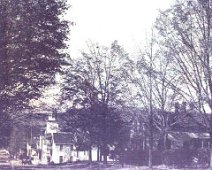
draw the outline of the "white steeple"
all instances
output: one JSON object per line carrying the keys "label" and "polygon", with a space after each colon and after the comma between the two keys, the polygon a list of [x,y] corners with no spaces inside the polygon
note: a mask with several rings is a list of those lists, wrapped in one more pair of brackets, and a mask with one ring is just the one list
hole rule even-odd
{"label": "white steeple", "polygon": [[47,134],[51,133],[50,134],[59,132],[59,125],[56,121],[56,114],[55,113],[51,113],[48,117],[48,120],[46,124],[46,128],[45,133]]}

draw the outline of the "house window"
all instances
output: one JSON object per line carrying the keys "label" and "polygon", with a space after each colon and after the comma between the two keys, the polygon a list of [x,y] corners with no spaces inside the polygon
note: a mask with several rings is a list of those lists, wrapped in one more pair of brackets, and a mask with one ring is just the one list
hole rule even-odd
{"label": "house window", "polygon": [[59,162],[62,163],[63,163],[63,156],[60,156],[59,158]]}
{"label": "house window", "polygon": [[63,149],[63,145],[60,145],[60,151],[64,150]]}

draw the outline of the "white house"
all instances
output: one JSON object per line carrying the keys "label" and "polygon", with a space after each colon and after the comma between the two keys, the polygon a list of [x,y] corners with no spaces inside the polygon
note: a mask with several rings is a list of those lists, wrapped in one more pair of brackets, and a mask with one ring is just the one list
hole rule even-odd
{"label": "white house", "polygon": [[52,143],[51,160],[52,162],[56,163],[71,162],[79,160],[87,160],[89,159],[88,155],[88,151],[84,151],[82,156],[81,152],[82,152],[81,150],[79,155],[79,151],[76,151],[76,149],[73,144],[73,135],[69,133],[65,133],[59,132],[61,133],[53,133],[52,138],[51,145]]}
{"label": "white house", "polygon": [[44,164],[53,163],[60,163],[71,162],[79,160],[89,160],[89,152],[87,151],[77,151],[75,145],[74,147],[73,138],[73,134],[69,133],[61,132],[54,116],[50,115],[46,124],[45,133],[44,135],[41,135],[38,144],[40,162]]}

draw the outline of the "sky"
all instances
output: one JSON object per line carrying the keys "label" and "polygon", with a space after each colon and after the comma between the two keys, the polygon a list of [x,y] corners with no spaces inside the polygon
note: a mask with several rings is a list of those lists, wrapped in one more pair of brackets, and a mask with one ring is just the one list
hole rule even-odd
{"label": "sky", "polygon": [[71,7],[66,15],[69,20],[75,23],[75,25],[71,27],[71,31],[69,45],[70,45],[69,52],[72,57],[76,57],[80,55],[80,50],[86,49],[86,41],[90,41],[100,43],[100,45],[104,45],[109,46],[114,40],[118,40],[119,44],[123,46],[127,52],[131,53],[136,50],[139,45],[144,42],[156,18],[158,13],[158,9],[164,9],[168,8],[172,0],[67,0]]}
{"label": "sky", "polygon": [[[69,50],[70,55],[72,58],[79,57],[81,53],[80,52],[81,50],[86,49],[86,41],[90,41],[100,43],[100,45],[104,45],[109,46],[114,40],[118,40],[119,44],[123,46],[126,51],[132,55],[135,50],[135,54],[137,49],[144,42],[147,35],[158,14],[158,9],[164,9],[168,8],[170,4],[173,0],[68,0],[68,2],[71,6],[65,17],[70,21],[75,23],[75,25],[71,27],[70,41],[68,42],[70,47]],[[61,90],[57,87],[53,87],[48,90],[41,101],[50,105],[55,106],[55,101],[54,96],[58,94]]]}

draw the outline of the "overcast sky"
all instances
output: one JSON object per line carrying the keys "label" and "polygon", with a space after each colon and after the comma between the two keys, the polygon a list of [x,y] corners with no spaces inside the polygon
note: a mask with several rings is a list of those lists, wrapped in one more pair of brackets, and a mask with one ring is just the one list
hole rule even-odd
{"label": "overcast sky", "polygon": [[118,40],[119,44],[123,45],[128,52],[132,52],[142,41],[144,41],[148,31],[150,30],[151,26],[155,20],[159,9],[163,9],[167,8],[170,4],[171,0],[67,0],[71,4],[71,8],[68,13],[68,18],[77,24],[71,28],[70,45],[70,52],[71,56],[78,56],[80,50],[86,48],[86,41],[90,40],[94,42],[99,42],[100,44],[107,45],[111,44],[114,40]]}
{"label": "overcast sky", "polygon": [[[127,52],[132,53],[145,39],[147,32],[151,30],[151,27],[158,13],[158,9],[166,9],[170,4],[174,0],[68,0],[68,2],[71,6],[71,7],[67,14],[67,18],[77,24],[71,28],[70,43],[70,48],[69,50],[71,57],[76,57],[80,55],[80,50],[86,48],[86,41],[90,40],[94,42],[98,42],[103,45],[110,45],[114,40],[118,40],[120,45],[123,45]],[[42,99],[41,102],[46,102],[50,105],[54,105],[55,103],[53,96],[59,93],[60,89],[58,88],[54,88],[47,91],[46,98]]]}

